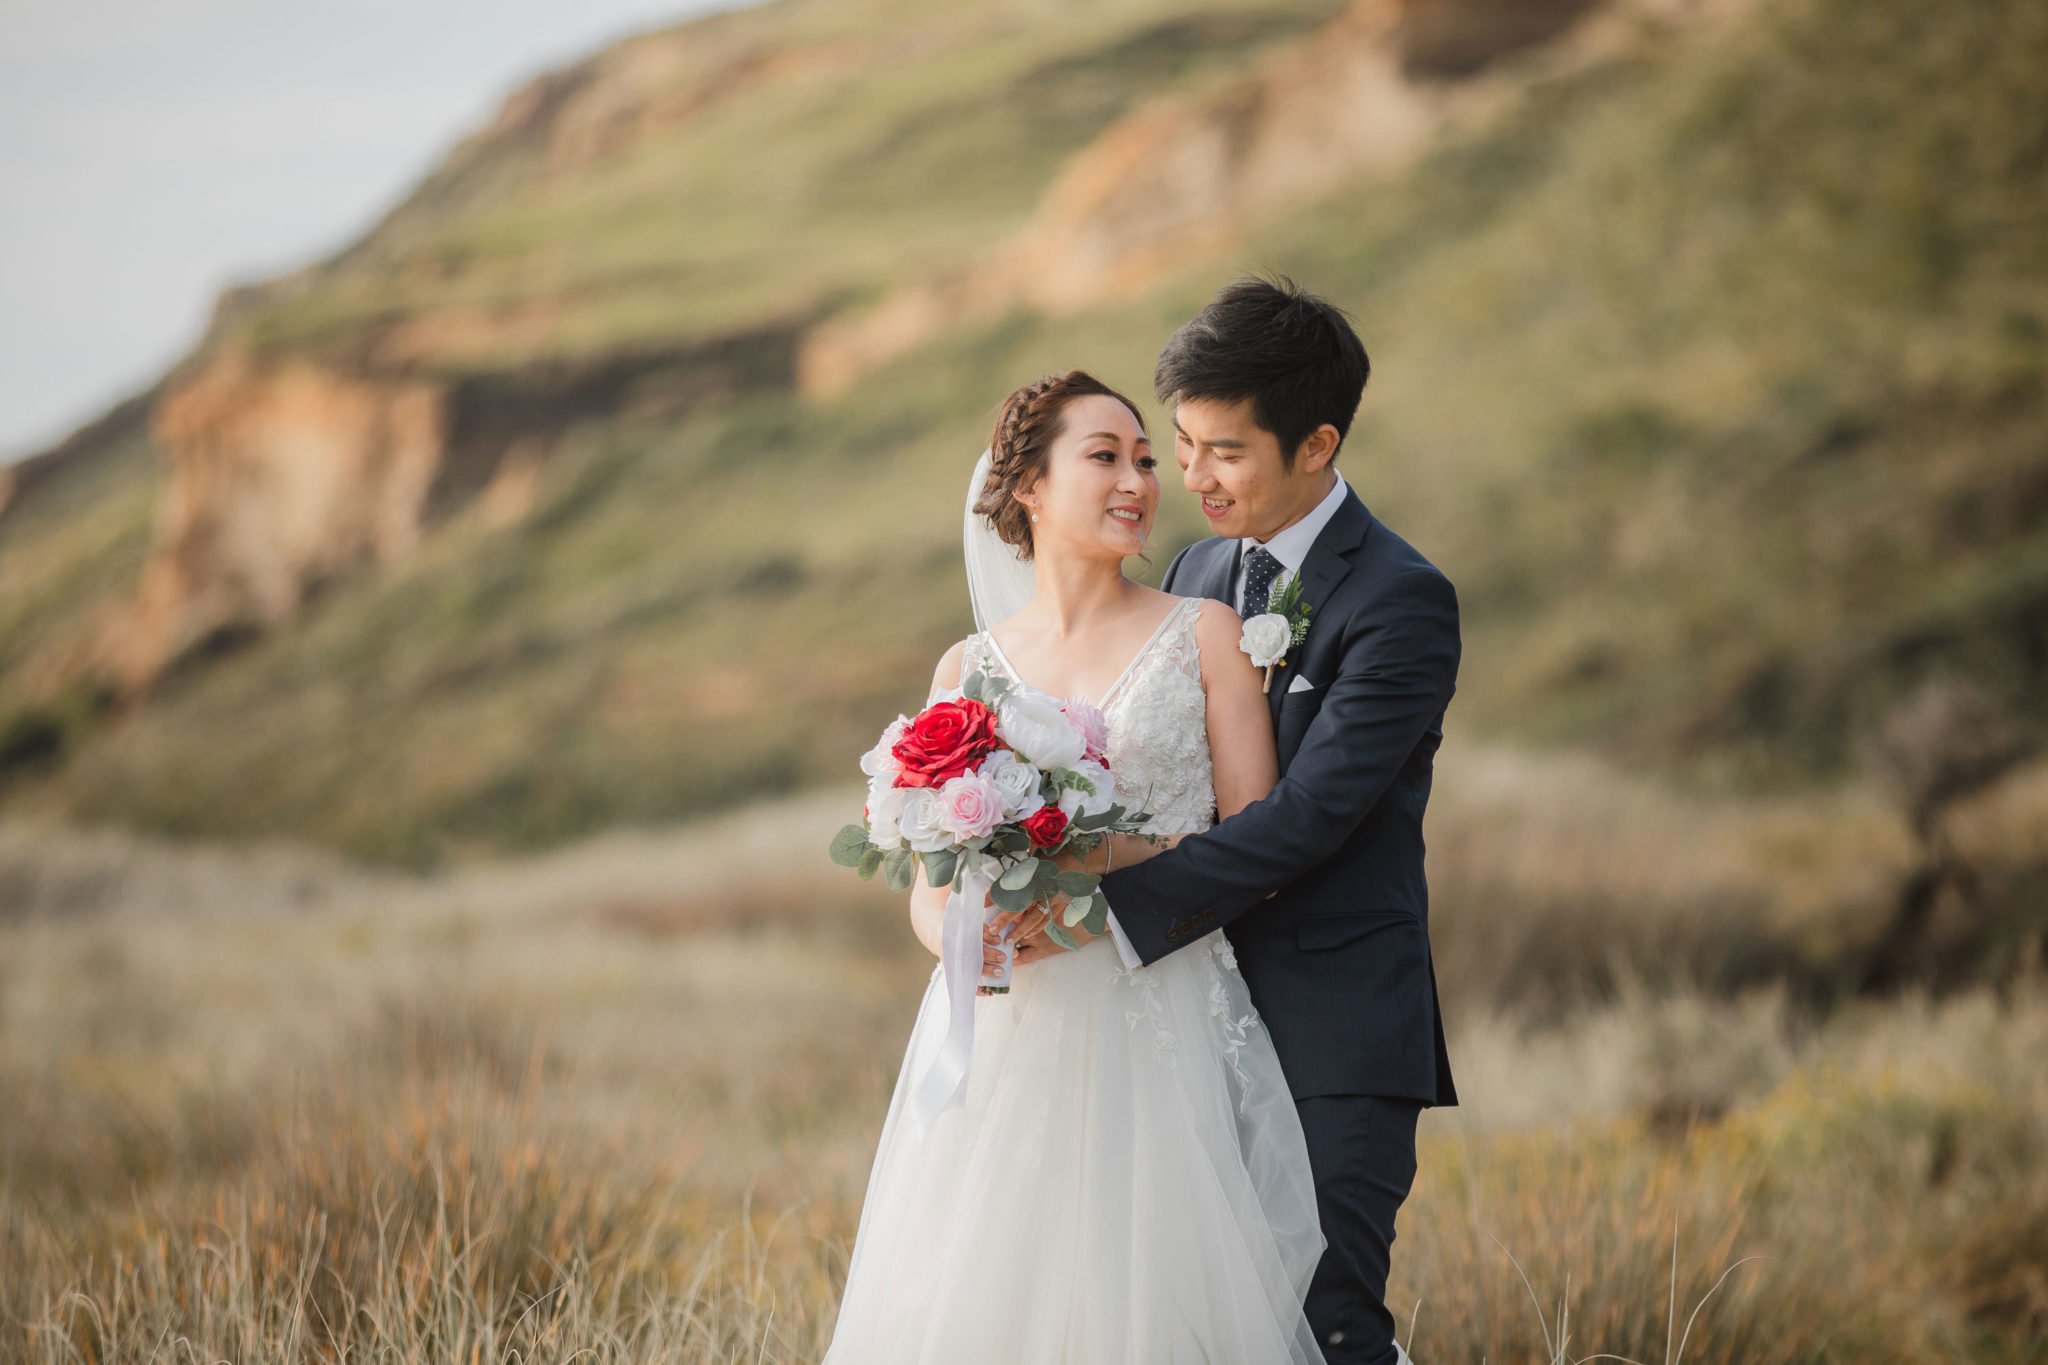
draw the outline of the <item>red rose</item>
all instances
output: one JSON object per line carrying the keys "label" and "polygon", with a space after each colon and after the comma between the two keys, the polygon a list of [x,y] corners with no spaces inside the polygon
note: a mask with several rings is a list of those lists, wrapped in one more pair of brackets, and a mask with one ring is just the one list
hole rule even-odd
{"label": "red rose", "polygon": [[891,751],[902,768],[894,782],[897,787],[936,787],[976,767],[996,746],[996,717],[988,707],[968,697],[933,705],[917,717]]}
{"label": "red rose", "polygon": [[1066,831],[1069,818],[1057,805],[1045,805],[1021,822],[1033,846],[1041,849],[1051,847],[1059,843]]}

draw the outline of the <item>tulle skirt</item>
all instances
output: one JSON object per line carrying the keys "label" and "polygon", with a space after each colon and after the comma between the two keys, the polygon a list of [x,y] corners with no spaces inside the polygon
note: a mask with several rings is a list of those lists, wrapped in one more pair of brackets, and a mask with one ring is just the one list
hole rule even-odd
{"label": "tulle skirt", "polygon": [[1243,1365],[1322,1361],[1300,1306],[1323,1245],[1302,1129],[1276,1057],[1221,931],[1148,967],[1125,971],[1108,938],[1018,969],[1009,995],[979,998],[967,1104],[943,1114],[921,1143],[905,1109],[913,1083],[941,1045],[948,1017],[942,976],[935,972],[918,1015],[872,1169],[828,1365],[1026,1365],[1179,1362]]}

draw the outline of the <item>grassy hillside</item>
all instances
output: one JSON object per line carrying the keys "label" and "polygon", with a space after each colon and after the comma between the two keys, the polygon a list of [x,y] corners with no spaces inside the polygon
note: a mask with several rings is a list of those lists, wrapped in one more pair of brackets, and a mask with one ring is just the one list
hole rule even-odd
{"label": "grassy hillside", "polygon": [[[879,722],[920,697],[931,659],[968,624],[956,553],[960,488],[999,396],[1046,367],[1082,364],[1139,393],[1165,333],[1245,263],[1281,266],[1355,310],[1377,368],[1343,465],[1374,509],[1438,561],[1461,587],[1468,643],[1453,724],[1476,733],[1607,748],[1627,761],[1744,785],[1824,782],[1852,771],[1874,722],[1919,679],[1951,670],[1979,679],[2014,715],[2040,720],[2048,682],[2048,127],[2048,20],[2021,0],[1936,11],[1894,0],[1799,0],[1757,9],[1723,37],[1680,36],[1537,91],[1514,118],[1445,146],[1397,181],[1360,182],[1132,302],[1056,321],[1028,315],[946,337],[827,405],[772,384],[672,415],[619,413],[577,424],[543,472],[532,513],[507,526],[465,513],[399,572],[337,584],[299,623],[178,674],[145,708],[84,733],[56,768],[12,770],[6,803],[182,833],[286,832],[421,865],[473,846],[545,845],[614,821],[659,820],[840,775]],[[473,143],[367,242],[328,267],[239,305],[230,326],[277,347],[386,346],[423,309],[471,303],[500,326],[439,332],[431,364],[487,365],[499,340],[564,356],[763,326],[864,295],[916,265],[963,259],[1025,213],[1062,155],[1141,93],[1209,79],[1328,6],[1167,19],[1165,7],[1124,6],[1049,25],[1017,13],[778,5],[706,25],[774,50],[859,51],[825,76],[761,84],[623,155],[561,170],[505,133]],[[1156,564],[1196,531],[1192,510],[1170,495]]]}
{"label": "grassy hillside", "polygon": [[1494,677],[1469,692],[1467,717],[1546,738],[1595,738],[1655,759],[1698,755],[1774,777],[1842,772],[1856,741],[1921,676],[1958,670],[2038,717],[2048,713],[2048,91],[2048,24],[2037,9],[1997,3],[1939,12],[1901,4],[1786,5],[1686,63],[1618,69],[1545,98],[1515,132],[1449,156],[1399,204],[1366,194],[1332,204],[1277,253],[1360,302],[1391,364],[1361,433],[1375,482],[1424,541],[1455,566]]}
{"label": "grassy hillside", "polygon": [[[1223,0],[1191,6],[1149,1],[949,6],[926,0],[783,0],[637,40],[548,78],[452,155],[389,220],[335,260],[248,302],[235,329],[261,345],[325,350],[385,344],[417,318],[442,315],[418,350],[432,363],[458,368],[603,355],[780,324],[864,297],[911,270],[969,260],[1018,225],[1066,156],[1146,98],[1199,87],[1336,13],[1342,0]],[[594,86],[608,93],[558,114]]]}

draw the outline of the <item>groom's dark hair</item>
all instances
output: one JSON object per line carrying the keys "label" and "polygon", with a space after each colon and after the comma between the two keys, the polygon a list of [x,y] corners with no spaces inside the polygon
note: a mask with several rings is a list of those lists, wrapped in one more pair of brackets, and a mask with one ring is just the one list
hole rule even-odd
{"label": "groom's dark hair", "polygon": [[1337,430],[1341,450],[1370,373],[1369,356],[1345,313],[1332,303],[1302,289],[1284,275],[1269,279],[1248,275],[1223,288],[1203,310],[1169,337],[1155,369],[1155,393],[1168,406],[1184,400],[1251,401],[1254,422],[1277,437],[1284,464],[1291,469],[1300,444],[1325,422]]}

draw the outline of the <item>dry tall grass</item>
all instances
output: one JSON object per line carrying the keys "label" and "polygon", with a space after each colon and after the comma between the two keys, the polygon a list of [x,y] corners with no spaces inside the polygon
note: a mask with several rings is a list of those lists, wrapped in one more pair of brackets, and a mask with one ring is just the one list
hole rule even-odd
{"label": "dry tall grass", "polygon": [[[236,860],[48,831],[0,833],[0,868],[20,913],[0,921],[0,1361],[674,1358],[687,1361],[806,1361],[823,1349],[879,1121],[928,964],[902,927],[899,908],[826,868],[755,877],[778,827],[821,838],[843,812],[828,798],[671,836],[623,835],[543,861],[414,882],[271,850],[238,877]],[[2047,1000],[2031,988],[1865,1003],[1820,1016],[1796,990],[1703,991],[1624,964],[1606,995],[1480,997],[1492,958],[1460,966],[1467,934],[1449,904],[1443,945],[1464,1108],[1426,1116],[1419,1182],[1402,1220],[1391,1299],[1414,1313],[1413,1351],[1423,1362],[1626,1358],[1699,1362],[2043,1359],[2048,1347]],[[1506,780],[1462,783],[1435,847],[1484,851],[1465,817],[1563,851],[1611,812],[1565,836],[1571,802],[1513,817]],[[1660,883],[1648,863],[1621,858],[1638,884],[1589,898],[1576,929],[1555,918],[1516,932],[1599,937],[1627,910],[1684,904],[1693,864],[1680,858]],[[1541,889],[1598,881],[1565,855],[1498,865],[1501,925]],[[1740,812],[1647,803],[1722,844],[1720,886],[1747,878]],[[1680,920],[1640,941],[1711,956],[1716,932],[1748,933],[1749,920]],[[1611,831],[1610,848],[1652,848],[1655,823]],[[1470,860],[1444,884],[1486,885],[1488,864]],[[1762,922],[1800,924],[1783,899],[1761,904]],[[2008,793],[1994,810],[2007,825],[2032,808]]]}

